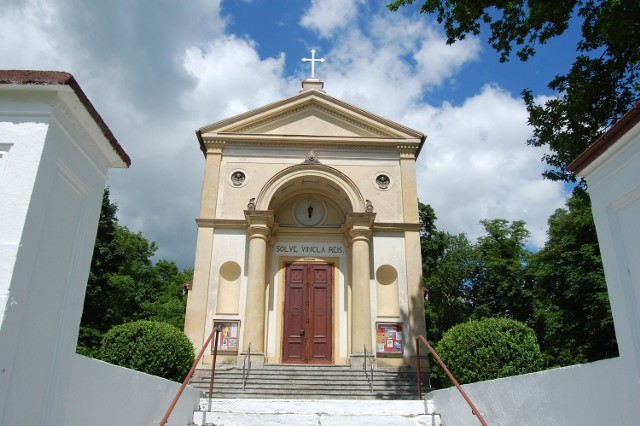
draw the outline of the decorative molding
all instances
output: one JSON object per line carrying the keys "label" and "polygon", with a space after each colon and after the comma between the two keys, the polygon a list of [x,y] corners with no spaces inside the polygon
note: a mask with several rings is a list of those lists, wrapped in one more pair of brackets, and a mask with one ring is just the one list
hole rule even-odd
{"label": "decorative molding", "polygon": [[372,225],[372,230],[376,232],[403,232],[407,231],[412,232],[419,232],[421,229],[421,224],[417,223],[381,223],[377,222]]}
{"label": "decorative molding", "polygon": [[248,204],[247,205],[247,210],[252,210],[252,211],[256,209],[255,197],[250,199]]}
{"label": "decorative molding", "polygon": [[199,228],[217,228],[240,229],[246,229],[246,219],[220,219],[200,218],[196,218],[195,221]]}
{"label": "decorative molding", "polygon": [[230,173],[229,178],[229,183],[230,183],[232,187],[237,188],[243,187],[247,182],[247,176],[246,172],[242,169],[235,169]]}
{"label": "decorative molding", "polygon": [[203,143],[206,150],[205,155],[214,154],[221,154],[223,150],[224,146],[227,142],[226,140],[222,139],[207,138],[203,138]]}
{"label": "decorative molding", "polygon": [[387,173],[378,173],[375,177],[375,183],[378,189],[382,190],[386,190],[390,188],[391,186],[391,179]]}
{"label": "decorative molding", "polygon": [[[349,142],[345,139],[338,139],[329,142],[325,140],[321,141],[314,141],[309,137],[304,137],[304,140],[294,140],[290,139],[286,140],[281,139],[275,140],[268,138],[262,139],[230,139],[226,141],[226,145],[231,147],[254,148],[280,148],[315,150],[347,151],[351,150],[358,151],[366,150],[373,151],[388,151],[397,152],[398,150],[395,141],[378,141],[375,143],[353,143]],[[413,151],[417,150],[418,146],[413,146]],[[220,146],[220,153],[222,148]]]}
{"label": "decorative molding", "polygon": [[233,128],[227,129],[226,132],[239,133],[249,133],[255,129],[299,113],[309,109],[314,109],[334,117],[344,122],[378,136],[398,137],[398,135],[390,132],[385,132],[378,128],[368,125],[345,114],[339,112],[326,106],[315,100],[311,100],[301,105],[267,117]]}
{"label": "decorative molding", "polygon": [[403,144],[397,144],[396,149],[400,151],[400,158],[409,159],[415,159],[416,157],[417,150],[419,147],[419,145]]}
{"label": "decorative molding", "polygon": [[368,213],[372,213],[374,212],[374,208],[371,201],[367,199],[368,200],[365,200],[366,205],[365,207],[365,211]]}
{"label": "decorative molding", "polygon": [[316,165],[318,164],[322,164],[318,159],[316,153],[312,150],[307,153],[306,158],[302,163],[303,164],[312,164]]}

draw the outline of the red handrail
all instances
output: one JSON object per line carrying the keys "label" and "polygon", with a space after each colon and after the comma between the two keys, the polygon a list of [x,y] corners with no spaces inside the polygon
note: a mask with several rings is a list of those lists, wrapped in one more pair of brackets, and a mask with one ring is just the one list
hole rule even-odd
{"label": "red handrail", "polygon": [[461,394],[472,410],[472,414],[476,416],[483,426],[487,426],[487,424],[483,417],[462,388],[433,348],[423,336],[418,336],[416,339],[417,371],[418,393],[419,399],[422,399],[421,381],[420,362],[420,341],[422,341],[434,357],[448,377]]}
{"label": "red handrail", "polygon": [[[194,361],[192,366],[178,391],[175,396],[164,417],[160,422],[160,426],[165,426],[174,408],[192,376],[195,370],[197,365],[202,357],[209,344],[214,336],[216,336],[216,344],[214,348],[214,352],[217,352],[217,344],[219,333],[220,332],[219,328],[214,328],[213,330],[203,345],[201,350],[199,354]],[[211,371],[215,372],[215,361]],[[211,387],[213,382],[211,381]],[[209,396],[211,397],[211,393]]]}

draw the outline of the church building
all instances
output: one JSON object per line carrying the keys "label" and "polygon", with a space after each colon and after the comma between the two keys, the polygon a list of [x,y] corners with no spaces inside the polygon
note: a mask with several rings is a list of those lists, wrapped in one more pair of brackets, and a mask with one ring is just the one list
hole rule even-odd
{"label": "church building", "polygon": [[[206,161],[200,213],[196,220],[198,231],[193,281],[188,290],[185,330],[198,353],[215,326],[221,328],[217,363],[240,364],[249,350],[253,369],[266,364],[332,364],[362,366],[365,355],[380,366],[402,367],[415,364],[415,336],[425,334],[424,298],[421,273],[420,230],[416,181],[416,160],[426,137],[421,133],[327,95],[322,81],[314,77],[313,66],[311,78],[304,80],[299,94],[197,129],[197,137]],[[212,354],[208,348],[201,365],[211,365]]]}

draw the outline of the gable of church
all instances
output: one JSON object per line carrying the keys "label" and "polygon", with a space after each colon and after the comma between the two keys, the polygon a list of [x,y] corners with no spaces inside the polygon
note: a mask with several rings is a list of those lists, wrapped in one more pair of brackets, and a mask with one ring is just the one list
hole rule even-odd
{"label": "gable of church", "polygon": [[386,140],[390,142],[410,141],[420,145],[424,138],[423,134],[333,98],[317,90],[308,90],[290,98],[263,107],[201,128],[198,132],[202,145],[203,139],[242,140],[259,139],[267,141],[271,139],[281,140],[286,139],[314,138],[319,140],[344,139],[356,141]]}

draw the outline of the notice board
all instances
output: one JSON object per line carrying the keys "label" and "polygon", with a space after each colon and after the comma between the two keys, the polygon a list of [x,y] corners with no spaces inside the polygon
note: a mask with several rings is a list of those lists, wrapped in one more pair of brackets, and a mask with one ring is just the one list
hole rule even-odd
{"label": "notice board", "polygon": [[395,354],[402,355],[403,351],[403,346],[402,323],[378,322],[380,323],[376,323],[377,337],[376,341],[377,343],[376,352],[379,354]]}

